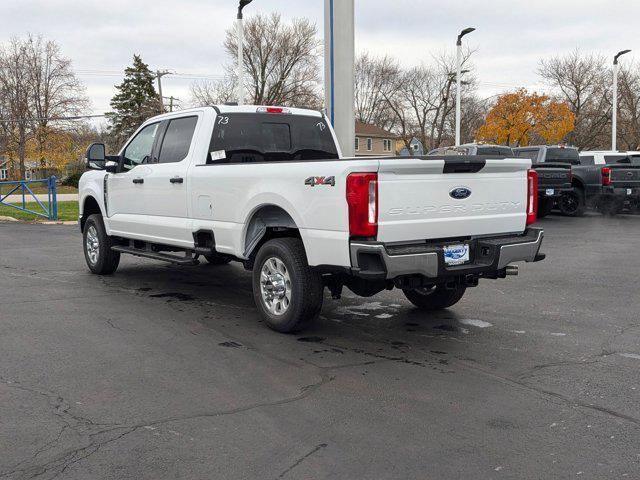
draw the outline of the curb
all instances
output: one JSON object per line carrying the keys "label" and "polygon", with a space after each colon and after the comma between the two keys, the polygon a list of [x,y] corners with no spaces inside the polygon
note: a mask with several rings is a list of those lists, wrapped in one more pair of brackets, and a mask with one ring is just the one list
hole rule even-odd
{"label": "curb", "polygon": [[20,223],[38,225],[77,225],[78,221],[26,221],[6,216],[0,216],[0,222],[15,223]]}

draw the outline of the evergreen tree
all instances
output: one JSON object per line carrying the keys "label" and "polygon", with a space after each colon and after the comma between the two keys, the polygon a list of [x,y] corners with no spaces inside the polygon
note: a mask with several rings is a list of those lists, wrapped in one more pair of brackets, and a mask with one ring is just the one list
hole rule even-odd
{"label": "evergreen tree", "polygon": [[128,138],[144,121],[159,113],[159,101],[154,85],[155,75],[143,61],[139,55],[133,55],[133,66],[125,68],[125,77],[122,83],[116,87],[118,92],[112,99],[110,103],[113,111],[107,114],[110,124],[110,133],[119,145]]}

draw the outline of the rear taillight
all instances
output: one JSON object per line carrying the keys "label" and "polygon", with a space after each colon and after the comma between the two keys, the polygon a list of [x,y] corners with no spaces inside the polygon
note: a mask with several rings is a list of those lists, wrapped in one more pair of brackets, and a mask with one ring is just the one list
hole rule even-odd
{"label": "rear taillight", "polygon": [[569,183],[572,183],[573,179],[573,173],[571,168],[569,171]]}
{"label": "rear taillight", "polygon": [[611,177],[611,168],[609,167],[602,167],[601,171],[602,181],[602,185],[605,186],[609,186],[612,184]]}
{"label": "rear taillight", "polygon": [[349,228],[350,236],[355,237],[374,237],[377,235],[378,223],[378,178],[377,173],[352,173],[347,177],[346,192],[346,196],[349,212]]}
{"label": "rear taillight", "polygon": [[538,198],[538,175],[536,171],[532,169],[528,170],[527,183],[527,196],[526,225],[534,224],[537,218]]}

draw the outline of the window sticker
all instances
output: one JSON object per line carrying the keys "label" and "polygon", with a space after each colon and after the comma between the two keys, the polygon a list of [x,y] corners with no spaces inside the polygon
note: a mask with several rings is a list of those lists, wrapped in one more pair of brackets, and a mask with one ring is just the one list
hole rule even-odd
{"label": "window sticker", "polygon": [[217,150],[219,151],[214,151],[210,152],[212,162],[213,161],[214,161],[226,159],[226,151],[224,150]]}

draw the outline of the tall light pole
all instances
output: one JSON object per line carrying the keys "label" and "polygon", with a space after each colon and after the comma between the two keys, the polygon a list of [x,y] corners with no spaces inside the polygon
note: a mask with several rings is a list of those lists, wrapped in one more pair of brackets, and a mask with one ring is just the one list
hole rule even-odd
{"label": "tall light pole", "polygon": [[245,97],[243,75],[244,71],[243,66],[243,45],[244,41],[243,28],[243,10],[245,6],[252,2],[252,0],[240,0],[239,2],[237,18],[237,43],[238,47],[237,56],[237,89],[238,105],[242,105]]}
{"label": "tall light pole", "polygon": [[461,82],[462,50],[462,37],[476,30],[475,28],[469,27],[461,31],[457,38],[457,60],[456,83],[456,109],[455,132],[455,145],[460,146],[460,133],[461,111]]}
{"label": "tall light pole", "polygon": [[613,67],[613,87],[612,104],[613,102],[612,111],[612,148],[611,146],[612,151],[617,151],[617,88],[618,80],[617,82],[618,70],[618,58],[623,55],[630,52],[632,50],[627,49],[619,52],[614,56]]}

